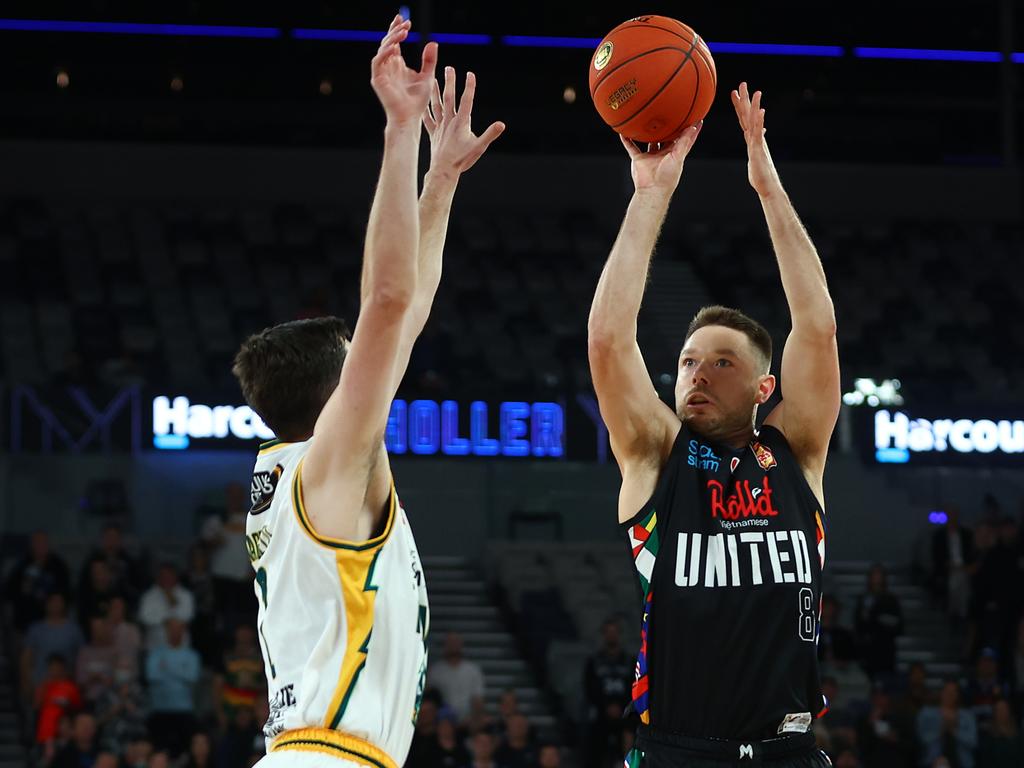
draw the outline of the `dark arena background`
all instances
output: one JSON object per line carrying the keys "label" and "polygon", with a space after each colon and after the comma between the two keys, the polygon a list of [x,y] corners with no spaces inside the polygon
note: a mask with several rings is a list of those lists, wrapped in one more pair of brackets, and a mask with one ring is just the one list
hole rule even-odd
{"label": "dark arena background", "polygon": [[[638,333],[658,392],[671,403],[678,351],[695,310],[708,302],[740,307],[767,325],[779,350],[790,321],[763,217],[746,179],[745,148],[727,94],[743,79],[764,91],[769,141],[782,178],[822,257],[836,310],[844,402],[825,474],[829,542],[819,654],[831,712],[814,725],[820,745],[840,768],[1024,767],[1024,537],[1024,207],[1021,172],[1024,9],[1014,0],[961,3],[472,3],[423,0],[404,7],[419,38],[403,48],[412,63],[423,40],[440,41],[440,64],[478,73],[475,126],[503,119],[508,130],[463,180],[452,212],[441,289],[392,409],[386,436],[400,493],[416,535],[431,596],[431,662],[462,656],[482,672],[484,686],[446,697],[429,682],[408,766],[621,766],[635,723],[620,718],[633,679],[642,607],[628,547],[615,522],[618,479],[587,366],[587,318],[596,283],[631,192],[628,157],[590,103],[586,72],[597,41],[618,22],[647,11],[681,18],[707,39],[718,69],[718,93],[687,166],[657,249]],[[256,445],[273,436],[244,404],[229,367],[247,334],[284,320],[330,314],[356,320],[363,235],[381,155],[384,115],[369,85],[369,61],[396,8],[380,2],[5,2],[0,5],[0,642],[0,768],[247,768],[259,758],[269,705],[255,622],[256,601],[243,532]],[[162,619],[185,621],[175,675],[165,671]],[[935,711],[952,714],[963,727],[928,727]]]}

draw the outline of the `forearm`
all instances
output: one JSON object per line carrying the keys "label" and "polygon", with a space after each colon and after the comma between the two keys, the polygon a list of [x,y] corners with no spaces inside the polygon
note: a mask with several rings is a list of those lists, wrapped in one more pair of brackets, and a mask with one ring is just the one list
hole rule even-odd
{"label": "forearm", "polygon": [[458,173],[431,170],[426,174],[422,193],[419,200],[419,226],[418,271],[415,298],[415,305],[424,316],[428,313],[439,284],[442,272],[444,248],[452,204],[458,181]]}
{"label": "forearm", "polygon": [[666,192],[636,192],[631,200],[621,227],[598,283],[590,314],[588,328],[591,341],[635,341],[637,317],[645,289],[652,253],[669,206],[670,194]]}
{"label": "forearm", "polygon": [[790,310],[794,330],[803,330],[832,335],[835,331],[835,315],[823,268],[815,248],[786,193],[780,184],[769,194],[760,197],[779,267],[783,287]]}
{"label": "forearm", "polygon": [[394,126],[389,124],[385,130],[385,148],[380,176],[369,219],[365,245],[361,297],[363,303],[374,297],[389,301],[410,302],[416,289],[419,222],[417,203],[416,166],[418,155],[419,125],[402,125]]}

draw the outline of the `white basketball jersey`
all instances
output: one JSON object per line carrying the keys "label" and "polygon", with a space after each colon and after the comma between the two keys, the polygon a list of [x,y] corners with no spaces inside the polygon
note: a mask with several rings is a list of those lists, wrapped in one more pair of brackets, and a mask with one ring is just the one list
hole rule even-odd
{"label": "white basketball jersey", "polygon": [[302,504],[301,464],[312,442],[286,443],[274,442],[261,445],[252,480],[252,508],[247,519],[246,541],[255,574],[255,591],[259,603],[258,636],[263,652],[270,702],[270,716],[264,730],[269,745],[280,732],[303,728],[328,728],[362,739],[384,751],[399,765],[404,763],[411,741],[425,682],[429,615],[424,575],[408,521],[393,485],[385,528],[379,537],[361,543],[322,537],[314,531]]}

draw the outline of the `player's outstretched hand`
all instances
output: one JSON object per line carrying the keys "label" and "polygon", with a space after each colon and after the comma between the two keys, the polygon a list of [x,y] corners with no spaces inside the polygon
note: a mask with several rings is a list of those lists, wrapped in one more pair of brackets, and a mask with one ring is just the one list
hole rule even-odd
{"label": "player's outstretched hand", "polygon": [[420,71],[413,70],[405,64],[399,45],[407,38],[412,23],[397,14],[371,63],[371,84],[386,113],[389,123],[401,124],[419,120],[429,101],[438,55],[436,43],[428,43],[423,50]]}
{"label": "player's outstretched hand", "polygon": [[444,86],[443,94],[435,79],[432,86],[429,104],[422,114],[423,123],[430,138],[431,150],[430,170],[457,176],[472,167],[488,148],[504,131],[506,126],[503,122],[493,122],[479,137],[473,133],[471,125],[472,112],[476,86],[476,78],[473,72],[467,72],[461,98],[456,109],[456,73],[452,67],[445,67]]}
{"label": "player's outstretched hand", "polygon": [[748,157],[748,178],[752,186],[759,195],[765,196],[780,188],[781,183],[769,151],[765,137],[765,109],[761,107],[762,92],[756,91],[751,99],[746,82],[742,82],[738,89],[731,92],[731,98],[747,145]]}
{"label": "player's outstretched hand", "polygon": [[703,120],[686,129],[681,136],[672,143],[661,145],[649,144],[646,151],[642,151],[634,142],[620,135],[620,139],[631,159],[631,172],[636,191],[661,191],[671,194],[678,185],[686,157],[692,148],[703,125]]}

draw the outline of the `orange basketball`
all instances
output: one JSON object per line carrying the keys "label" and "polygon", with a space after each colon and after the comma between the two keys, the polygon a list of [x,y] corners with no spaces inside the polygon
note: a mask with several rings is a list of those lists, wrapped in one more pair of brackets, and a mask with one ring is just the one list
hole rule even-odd
{"label": "orange basketball", "polygon": [[642,16],[628,21],[614,28],[599,44],[590,64],[589,85],[592,98],[601,118],[617,132],[639,142],[666,142],[675,139],[688,127],[703,119],[710,109],[716,91],[717,77],[715,65],[705,42],[687,25],[664,16]]}

